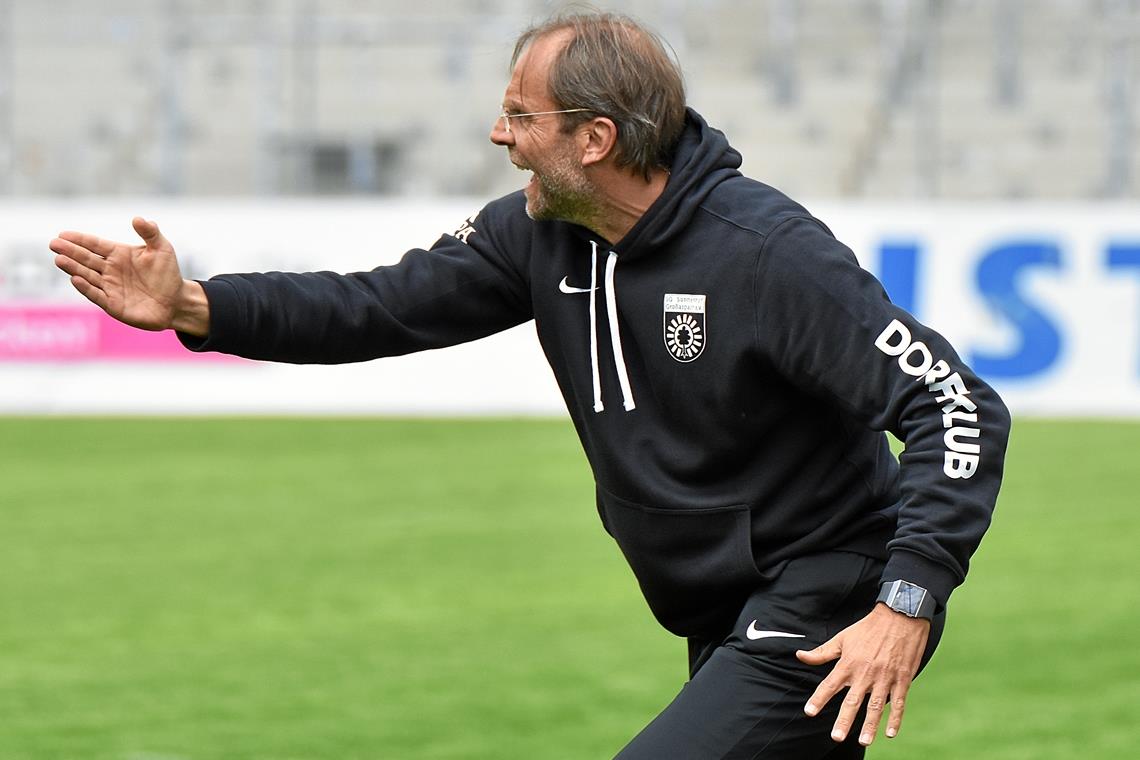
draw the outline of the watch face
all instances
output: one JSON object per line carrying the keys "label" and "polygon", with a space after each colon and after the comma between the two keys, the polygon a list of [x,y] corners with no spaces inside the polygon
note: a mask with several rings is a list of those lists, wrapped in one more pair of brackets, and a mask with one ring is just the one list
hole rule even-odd
{"label": "watch face", "polygon": [[896,592],[891,606],[900,611],[912,616],[916,615],[926,594],[926,590],[909,583],[901,582]]}

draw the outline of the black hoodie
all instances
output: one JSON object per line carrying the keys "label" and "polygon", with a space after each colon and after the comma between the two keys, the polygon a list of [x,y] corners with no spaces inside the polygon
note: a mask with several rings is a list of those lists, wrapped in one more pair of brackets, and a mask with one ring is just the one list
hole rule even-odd
{"label": "black hoodie", "polygon": [[[963,364],[946,340],[889,302],[880,285],[822,223],[779,191],[739,174],[740,155],[692,110],[665,191],[616,246],[575,224],[529,220],[522,191],[493,201],[455,235],[445,235],[429,250],[410,250],[398,264],[363,273],[228,274],[205,281],[212,323],[207,340],[182,337],[188,347],[285,362],[340,364],[467,342],[532,319],[596,478],[598,509],[604,525],[623,550],[658,621],[677,635],[706,635],[731,622],[746,596],[791,558],[836,548],[888,559],[882,580],[906,579],[929,589],[941,607],[961,580],[991,517],[1000,482],[1010,416],[998,396]],[[905,441],[905,452],[895,461],[883,430]]]}

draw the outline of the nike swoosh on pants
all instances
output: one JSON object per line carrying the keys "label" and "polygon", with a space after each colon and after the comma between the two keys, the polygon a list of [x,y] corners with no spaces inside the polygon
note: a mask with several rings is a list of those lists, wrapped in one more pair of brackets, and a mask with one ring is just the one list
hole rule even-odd
{"label": "nike swoosh on pants", "polygon": [[760,630],[756,628],[757,621],[755,620],[749,624],[746,635],[749,640],[757,640],[767,638],[804,638],[805,634],[799,634],[779,631],[767,630]]}

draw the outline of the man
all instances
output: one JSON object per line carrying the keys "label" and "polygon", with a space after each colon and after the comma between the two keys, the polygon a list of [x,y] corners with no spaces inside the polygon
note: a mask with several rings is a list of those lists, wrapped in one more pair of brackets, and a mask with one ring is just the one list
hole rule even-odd
{"label": "man", "polygon": [[[490,135],[516,166],[533,173],[525,189],[489,203],[465,229],[371,273],[229,274],[201,283],[182,280],[171,246],[152,221],[133,220],[144,245],[134,247],[68,231],[50,243],[79,292],[122,321],[147,329],[176,329],[187,347],[277,361],[331,363],[402,354],[472,340],[532,319],[596,476],[599,516],[626,556],[658,621],[689,641],[690,680],[670,705],[618,755],[622,758],[858,758],[874,739],[890,702],[887,736],[898,733],[911,680],[933,652],[943,626],[946,606],[988,524],[1000,481],[1010,417],[998,397],[963,364],[944,339],[895,306],[823,224],[778,191],[739,175],[740,156],[685,103],[680,73],[659,39],[625,17],[594,13],[559,16],[524,33],[517,43],[501,115]],[[892,431],[907,444],[899,466],[889,450],[883,430]]]}

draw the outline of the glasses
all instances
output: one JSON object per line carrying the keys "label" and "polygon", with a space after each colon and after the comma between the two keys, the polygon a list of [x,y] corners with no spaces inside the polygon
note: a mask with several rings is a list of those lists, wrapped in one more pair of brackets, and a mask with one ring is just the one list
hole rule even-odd
{"label": "glasses", "polygon": [[504,106],[499,116],[499,120],[502,124],[506,132],[511,133],[510,119],[514,118],[582,112],[590,111],[593,109],[581,108],[576,108],[541,112],[519,113],[509,113]]}

